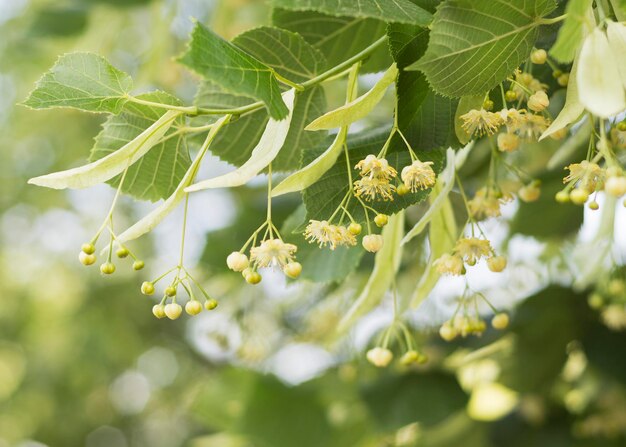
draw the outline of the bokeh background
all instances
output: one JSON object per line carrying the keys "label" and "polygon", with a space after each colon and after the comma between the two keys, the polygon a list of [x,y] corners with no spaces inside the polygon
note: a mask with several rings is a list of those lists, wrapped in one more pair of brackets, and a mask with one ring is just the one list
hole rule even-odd
{"label": "bokeh background", "polygon": [[[553,202],[542,202],[520,211],[514,202],[505,213],[506,221],[487,224],[490,234],[511,252],[511,270],[499,284],[483,271],[475,279],[498,306],[515,309],[511,330],[448,344],[436,338],[436,328],[447,316],[460,284],[441,285],[413,319],[414,326],[426,330],[420,341],[432,361],[421,367],[378,370],[364,361],[362,352],[375,332],[388,323],[388,311],[372,314],[341,344],[327,338],[340,314],[341,304],[354,295],[371,269],[371,260],[363,260],[360,273],[338,286],[285,284],[282,275],[266,275],[261,288],[242,287],[223,267],[225,255],[264,218],[264,179],[245,189],[200,194],[192,199],[187,260],[221,304],[217,311],[173,322],[155,320],[150,311],[152,302],[138,292],[143,275],[157,274],[177,259],[181,215],[172,216],[149,238],[136,246],[148,266],[141,276],[127,268],[104,280],[95,269],[84,269],[75,258],[81,243],[89,238],[107,211],[113,192],[107,185],[86,191],[62,193],[26,185],[27,178],[83,163],[105,117],[68,110],[32,111],[16,105],[59,54],[74,51],[95,51],[132,76],[139,92],[161,87],[189,101],[195,92],[194,79],[171,59],[182,49],[195,17],[227,37],[269,21],[269,7],[261,0],[0,0],[0,446],[101,447],[229,447],[528,446],[626,446],[626,321],[623,308],[600,312],[588,306],[589,288],[570,289],[575,280],[560,249],[575,242],[593,244],[599,223],[588,219],[579,234],[582,217],[568,210],[552,215]],[[124,200],[119,222],[130,223],[152,206]],[[282,221],[295,206],[289,200],[276,203],[277,221]],[[229,168],[212,159],[203,169],[217,171]],[[558,185],[558,175],[545,181],[545,185]]]}

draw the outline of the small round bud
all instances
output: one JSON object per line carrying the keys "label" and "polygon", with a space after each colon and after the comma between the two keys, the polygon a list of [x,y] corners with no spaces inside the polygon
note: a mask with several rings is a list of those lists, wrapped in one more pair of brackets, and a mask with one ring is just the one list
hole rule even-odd
{"label": "small round bud", "polygon": [[562,71],[557,69],[553,71],[552,76],[556,79],[562,75],[563,73]]}
{"label": "small round bud", "polygon": [[88,255],[91,254],[95,253],[96,247],[91,243],[83,243],[81,247],[81,251]]}
{"label": "small round bud", "polygon": [[560,86],[565,87],[568,85],[570,77],[570,75],[569,73],[565,73],[563,74],[557,78],[557,82]]}
{"label": "small round bud", "polygon": [[356,235],[355,236],[360,234],[362,230],[362,226],[359,223],[353,222],[349,225],[348,230],[352,235]]}
{"label": "small round bud", "polygon": [[607,292],[612,295],[616,296],[624,294],[625,291],[626,293],[626,284],[623,280],[619,279],[612,279],[607,286]]}
{"label": "small round bud", "polygon": [[604,299],[602,295],[596,292],[593,292],[588,298],[588,303],[591,308],[596,310],[601,308],[604,304]]}
{"label": "small round bud", "polygon": [[507,328],[509,324],[509,318],[508,314],[502,312],[497,314],[496,314],[493,318],[491,322],[492,327],[495,329],[499,330],[503,330]]}
{"label": "small round bud", "polygon": [[153,314],[156,318],[161,319],[165,317],[166,317],[165,308],[165,306],[161,304],[157,304],[153,306],[152,311]]}
{"label": "small round bud", "polygon": [[513,102],[517,100],[518,96],[516,92],[512,90],[508,90],[505,94],[505,97],[506,101],[511,102]]}
{"label": "small round bud", "polygon": [[375,366],[380,367],[387,367],[393,358],[393,353],[388,349],[380,347],[376,347],[371,349],[366,353],[366,357],[369,362]]}
{"label": "small round bud", "polygon": [[240,272],[244,270],[248,267],[249,263],[248,257],[244,253],[238,252],[232,252],[227,258],[226,262],[229,269],[234,270],[232,271]]}
{"label": "small round bud", "polygon": [[142,294],[146,295],[150,295],[154,294],[155,290],[154,284],[152,282],[144,281],[141,286],[141,290]]}
{"label": "small round bud", "polygon": [[442,325],[439,330],[439,333],[442,339],[449,342],[453,340],[457,337],[458,333],[456,329],[448,322]]}
{"label": "small round bud", "polygon": [[413,364],[418,363],[420,356],[418,352],[413,350],[410,350],[405,353],[400,359],[400,363],[403,365],[408,366]]}
{"label": "small round bud", "polygon": [[404,184],[400,184],[396,189],[396,191],[399,196],[403,196],[409,193],[410,192],[410,188],[408,186]]}
{"label": "small round bud", "polygon": [[164,311],[166,315],[169,319],[174,320],[178,319],[182,313],[182,306],[181,306],[177,303],[170,303],[166,305],[165,304]]}
{"label": "small round bud", "polygon": [[290,278],[294,279],[298,277],[301,274],[302,270],[302,265],[298,262],[291,262],[287,264],[286,264],[283,269],[284,274]]}
{"label": "small round bud", "polygon": [[594,211],[599,209],[599,205],[597,201],[593,200],[588,205],[589,209],[594,210]]}
{"label": "small round bud", "polygon": [[538,200],[541,194],[541,189],[535,184],[531,183],[531,184],[525,186],[521,188],[518,192],[518,197],[523,201],[528,203],[533,202]]}
{"label": "small round bud", "polygon": [[383,227],[388,224],[388,216],[384,214],[379,214],[375,216],[374,221],[377,226],[382,228]]}
{"label": "small round bud", "polygon": [[568,203],[570,200],[569,194],[565,191],[558,191],[555,196],[555,200],[560,203]]}
{"label": "small round bud", "polygon": [[206,301],[205,302],[204,306],[206,310],[210,310],[208,311],[215,309],[218,305],[218,301],[214,299],[211,298]]}
{"label": "small round bud", "polygon": [[383,244],[383,238],[381,235],[373,234],[368,235],[364,236],[362,242],[362,246],[368,251],[374,253],[378,252],[382,248]]}
{"label": "small round bud", "polygon": [[497,145],[499,150],[503,152],[510,152],[515,150],[519,147],[520,141],[519,137],[515,134],[509,133],[500,133],[497,138]]}
{"label": "small round bud", "polygon": [[137,271],[143,269],[145,265],[144,261],[140,260],[136,260],[133,264],[132,268]]}
{"label": "small round bud", "polygon": [[261,282],[262,278],[262,276],[256,271],[252,271],[245,275],[244,277],[246,281],[250,284],[255,285]]}
{"label": "small round bud", "polygon": [[501,256],[494,256],[487,259],[487,264],[489,269],[493,272],[502,272],[505,268],[507,264],[507,261],[505,257]]}
{"label": "small round bud", "polygon": [[617,128],[618,130],[622,132],[626,131],[626,121],[621,121],[623,122],[618,123]]}
{"label": "small round bud", "polygon": [[545,50],[543,49],[537,49],[532,52],[530,56],[530,61],[534,64],[540,65],[546,63],[547,59],[547,54]]}
{"label": "small round bud", "polygon": [[548,96],[544,91],[541,90],[531,95],[527,102],[528,108],[533,111],[538,112],[545,110],[548,106],[550,102]]}
{"label": "small round bud", "polygon": [[114,264],[109,262],[108,262],[101,264],[100,269],[101,273],[107,275],[112,274],[115,272],[116,268]]}
{"label": "small round bud", "polygon": [[582,205],[587,201],[589,197],[589,193],[585,190],[581,188],[574,188],[570,193],[569,197],[573,204]]}
{"label": "small round bud", "polygon": [[174,297],[176,295],[177,291],[176,287],[172,286],[167,286],[169,287],[166,287],[164,292],[166,296],[170,297]]}
{"label": "small round bud", "polygon": [[124,247],[119,247],[116,252],[116,256],[119,258],[125,258],[129,255],[129,251],[128,249]]}
{"label": "small round bud", "polygon": [[617,177],[618,176],[610,177],[606,180],[604,190],[609,194],[615,197],[620,197],[626,193],[626,177],[621,176]]}
{"label": "small round bud", "polygon": [[487,111],[489,111],[493,110],[494,106],[494,102],[491,100],[488,99],[484,101],[483,105],[483,109]]}
{"label": "small round bud", "polygon": [[525,72],[524,72],[519,75],[518,79],[521,83],[525,85],[529,85],[534,79],[531,73]]}
{"label": "small round bud", "polygon": [[83,265],[88,266],[94,264],[96,261],[96,256],[93,254],[88,254],[83,251],[82,250],[79,254],[79,260]]}
{"label": "small round bud", "polygon": [[186,313],[192,316],[198,315],[202,310],[202,305],[199,301],[195,300],[191,300],[186,303],[185,308]]}

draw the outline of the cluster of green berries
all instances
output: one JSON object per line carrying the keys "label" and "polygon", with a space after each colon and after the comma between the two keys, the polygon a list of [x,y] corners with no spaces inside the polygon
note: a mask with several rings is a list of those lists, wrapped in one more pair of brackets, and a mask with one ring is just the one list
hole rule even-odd
{"label": "cluster of green berries", "polygon": [[[93,265],[97,259],[95,254],[96,248],[93,243],[85,243],[81,245],[81,250],[79,254],[79,260],[83,265],[88,266]],[[132,265],[132,268],[137,271],[143,269],[146,264],[141,260],[136,259],[126,247],[119,247],[116,251],[116,256],[120,259],[127,258],[129,255],[133,257],[134,261]],[[100,265],[100,270],[102,274],[108,275],[113,274],[116,270],[115,264],[111,262],[111,258],[110,255],[108,260]]]}

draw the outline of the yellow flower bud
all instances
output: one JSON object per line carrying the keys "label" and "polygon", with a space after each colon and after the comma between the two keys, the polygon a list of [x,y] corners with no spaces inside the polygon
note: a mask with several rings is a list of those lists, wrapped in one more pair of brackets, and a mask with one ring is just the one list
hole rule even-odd
{"label": "yellow flower bud", "polygon": [[374,253],[378,252],[382,248],[383,244],[383,238],[381,235],[373,234],[368,235],[364,236],[362,242],[362,246],[368,251]]}
{"label": "yellow flower bud", "polygon": [[348,230],[352,235],[356,235],[355,236],[360,234],[362,230],[362,226],[359,224],[355,222],[354,222],[349,225]]}
{"label": "yellow flower bud", "polygon": [[491,322],[493,328],[498,330],[502,330],[507,328],[509,324],[509,318],[508,314],[504,313],[497,313],[493,318]]}
{"label": "yellow flower bud", "polygon": [[456,329],[449,323],[447,322],[442,325],[439,330],[439,333],[442,339],[449,342],[453,340],[457,337],[458,333]]}
{"label": "yellow flower bud", "polygon": [[161,304],[157,304],[153,306],[152,311],[153,314],[156,318],[161,319],[165,317],[166,317],[165,308],[165,306]]}
{"label": "yellow flower bud", "polygon": [[532,63],[540,65],[545,63],[547,60],[547,54],[545,50],[543,49],[538,49],[534,51],[531,54],[530,58]]}
{"label": "yellow flower bud", "polygon": [[615,197],[620,197],[626,193],[626,177],[620,176],[612,176],[614,177],[609,177],[606,181],[604,189],[609,194]]}
{"label": "yellow flower bud", "polygon": [[510,133],[500,133],[497,138],[497,145],[499,150],[503,152],[510,152],[515,150],[519,147],[520,141],[519,137],[517,135]]}
{"label": "yellow flower bud", "polygon": [[286,264],[283,269],[284,274],[290,278],[294,279],[298,277],[301,273],[302,269],[302,265],[298,262],[291,262],[287,264]]}
{"label": "yellow flower bud", "polygon": [[83,265],[88,266],[94,264],[96,261],[96,256],[93,254],[88,254],[83,251],[82,250],[79,254],[79,260]]}
{"label": "yellow flower bud", "polygon": [[232,271],[240,272],[244,270],[248,267],[249,263],[248,257],[244,253],[238,252],[232,252],[227,258],[226,262],[229,269],[234,270]]}
{"label": "yellow flower bud", "polygon": [[202,306],[200,302],[196,300],[191,300],[186,303],[185,308],[186,313],[192,316],[198,315],[202,310]]}
{"label": "yellow flower bud", "polygon": [[387,367],[393,358],[393,353],[388,349],[380,347],[376,347],[371,349],[366,353],[366,357],[369,362],[374,365],[378,367]]}
{"label": "yellow flower bud", "polygon": [[547,94],[543,91],[540,90],[535,93],[528,98],[527,104],[529,109],[536,112],[540,112],[546,109],[550,103]]}
{"label": "yellow flower bud", "polygon": [[150,295],[154,294],[155,291],[154,284],[150,282],[146,281],[142,283],[141,288],[141,292],[145,295]]}
{"label": "yellow flower bud", "polygon": [[179,304],[175,303],[170,303],[164,306],[164,310],[165,314],[169,319],[174,320],[178,319],[182,313],[182,308]]}
{"label": "yellow flower bud", "polygon": [[379,214],[377,215],[376,215],[374,220],[376,225],[379,227],[384,227],[388,222],[388,216],[384,214]]}
{"label": "yellow flower bud", "polygon": [[489,269],[493,272],[502,272],[505,268],[507,264],[507,261],[505,257],[501,256],[493,256],[487,260],[487,264]]}

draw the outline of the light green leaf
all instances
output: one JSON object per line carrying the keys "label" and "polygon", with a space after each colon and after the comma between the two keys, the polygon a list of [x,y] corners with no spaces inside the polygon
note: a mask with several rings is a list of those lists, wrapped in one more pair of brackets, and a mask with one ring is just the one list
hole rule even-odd
{"label": "light green leaf", "polygon": [[152,125],[145,130],[134,139],[118,150],[105,157],[86,165],[68,170],[54,173],[30,179],[28,183],[55,189],[73,188],[77,189],[90,187],[104,182],[121,173],[147,153],[167,132],[181,112],[175,111],[168,111]]}
{"label": "light green leaf", "polygon": [[318,180],[334,165],[342,151],[344,146],[348,129],[347,127],[342,127],[328,149],[321,154],[313,161],[284,180],[276,187],[272,191],[272,197],[280,196],[287,193],[300,191],[310,186]]}
{"label": "light green leaf", "polygon": [[231,115],[226,115],[218,120],[210,130],[203,144],[191,165],[175,190],[166,200],[146,216],[116,237],[119,243],[124,243],[138,238],[154,229],[158,224],[174,210],[185,197],[186,193],[184,189],[192,183],[199,168],[201,161],[221,128],[230,121]]}
{"label": "light green leaf", "polygon": [[389,218],[389,222],[384,228],[382,234],[384,242],[381,250],[376,254],[375,259],[374,268],[364,288],[359,295],[354,303],[339,323],[338,328],[338,332],[343,332],[349,329],[357,319],[377,306],[391,286],[399,267],[402,256],[402,246],[401,241],[404,234],[404,211],[400,211]]}
{"label": "light green leaf", "polygon": [[[170,196],[184,175],[191,163],[184,133],[177,134],[177,127],[185,123],[185,118],[181,115],[159,143],[155,144],[153,148],[136,163],[129,167],[121,191],[138,199],[155,201]],[[134,139],[145,129],[158,120],[166,111],[165,109],[129,102],[124,107],[119,115],[111,115],[103,125],[102,129],[95,139],[95,143],[91,153],[90,161],[94,161],[110,154]],[[139,99],[166,104],[181,105],[179,100],[166,93],[158,91],[137,96]],[[117,176],[107,182],[114,187],[118,187],[121,176]]]}
{"label": "light green leaf", "polygon": [[578,70],[578,66],[580,57],[578,55],[574,60],[569,79],[565,103],[559,114],[556,118],[541,136],[539,139],[540,141],[564,128],[578,119],[584,111],[584,107],[579,98],[579,92],[577,76]]}
{"label": "light green leaf", "polygon": [[620,74],[623,86],[626,88],[626,25],[608,20],[607,23],[607,35],[610,47],[616,60],[617,67]]}
{"label": "light green leaf", "polygon": [[398,71],[395,62],[385,73],[381,79],[366,93],[353,101],[323,115],[315,120],[306,127],[305,130],[319,130],[332,129],[346,126],[367,116],[382,99],[387,88],[395,81],[398,74]]}
{"label": "light green leaf", "polygon": [[605,33],[600,29],[595,29],[585,40],[581,49],[576,79],[578,87],[578,97],[587,110],[600,117],[607,118],[626,109],[626,101],[624,90],[617,63],[620,56],[613,53]]}
{"label": "light green leaf", "polygon": [[610,2],[612,6],[617,19],[621,22],[626,21],[626,0],[610,0]]}
{"label": "light green leaf", "polygon": [[186,192],[191,192],[213,188],[233,187],[243,185],[260,173],[264,169],[274,160],[283,146],[285,141],[290,127],[295,97],[295,90],[291,89],[282,96],[288,108],[288,114],[285,119],[278,121],[270,119],[259,142],[253,151],[250,158],[241,167],[230,173],[214,178],[202,181],[185,189]]}
{"label": "light green leaf", "polygon": [[574,58],[588,31],[591,31],[595,26],[595,22],[592,7],[592,0],[569,0],[566,7],[566,18],[560,30],[556,41],[550,50],[550,55],[560,62],[565,63],[571,62]]}
{"label": "light green leaf", "polygon": [[127,99],[128,94],[132,88],[132,80],[130,76],[114,67],[104,58],[95,54],[78,52],[66,54],[60,57],[55,64],[37,83],[35,88],[22,105],[37,109],[42,109],[56,107],[65,107],[81,109],[86,111],[119,113]]}
{"label": "light green leaf", "polygon": [[224,40],[200,23],[196,23],[187,50],[178,60],[185,65],[205,78],[218,84],[230,93],[248,96],[264,102],[271,116],[275,119],[284,119],[288,113],[287,107],[282,101],[279,87],[273,69],[269,67],[231,43]]}
{"label": "light green leaf", "polygon": [[537,28],[540,23],[539,19],[554,10],[557,4],[552,0],[446,0],[438,8],[431,26],[430,39],[427,51],[423,58],[407,68],[422,70],[435,91],[446,96],[459,97],[484,93],[494,88],[517,68],[529,55],[537,36]]}
{"label": "light green leaf", "polygon": [[[312,11],[291,11],[274,7],[272,21],[275,25],[302,35],[307,42],[324,54],[329,66],[335,66],[341,63],[360,52],[385,35],[387,25],[384,21],[366,18],[358,18],[343,16],[337,17]],[[387,46],[381,45],[363,63],[360,70],[361,73],[379,72],[387,68],[392,62]]]}
{"label": "light green leaf", "polygon": [[467,144],[471,140],[471,136],[463,128],[463,120],[459,117],[474,109],[481,109],[486,95],[482,94],[481,95],[465,96],[461,97],[458,104],[455,115],[455,133],[459,141],[463,144]]}
{"label": "light green leaf", "polygon": [[430,253],[427,266],[420,279],[415,289],[410,301],[411,308],[417,308],[430,293],[439,280],[440,276],[433,264],[436,259],[451,251],[455,244],[458,232],[453,209],[449,197],[446,197],[439,211],[432,217],[429,229],[429,239]]}
{"label": "light green leaf", "polygon": [[447,161],[446,166],[439,176],[429,198],[431,205],[421,218],[405,236],[401,242],[403,246],[422,232],[435,216],[442,208],[448,199],[448,196],[454,185],[456,170],[461,167],[472,146],[471,142],[466,147],[459,151],[458,157],[453,149],[447,149]]}
{"label": "light green leaf", "polygon": [[323,1],[307,0],[274,0],[272,4],[281,8],[299,11],[315,11],[338,16],[347,16],[379,19],[388,22],[394,22],[416,24],[424,26],[429,24],[432,16],[429,12],[412,3],[408,0],[361,0],[357,1],[349,0],[327,0]]}

